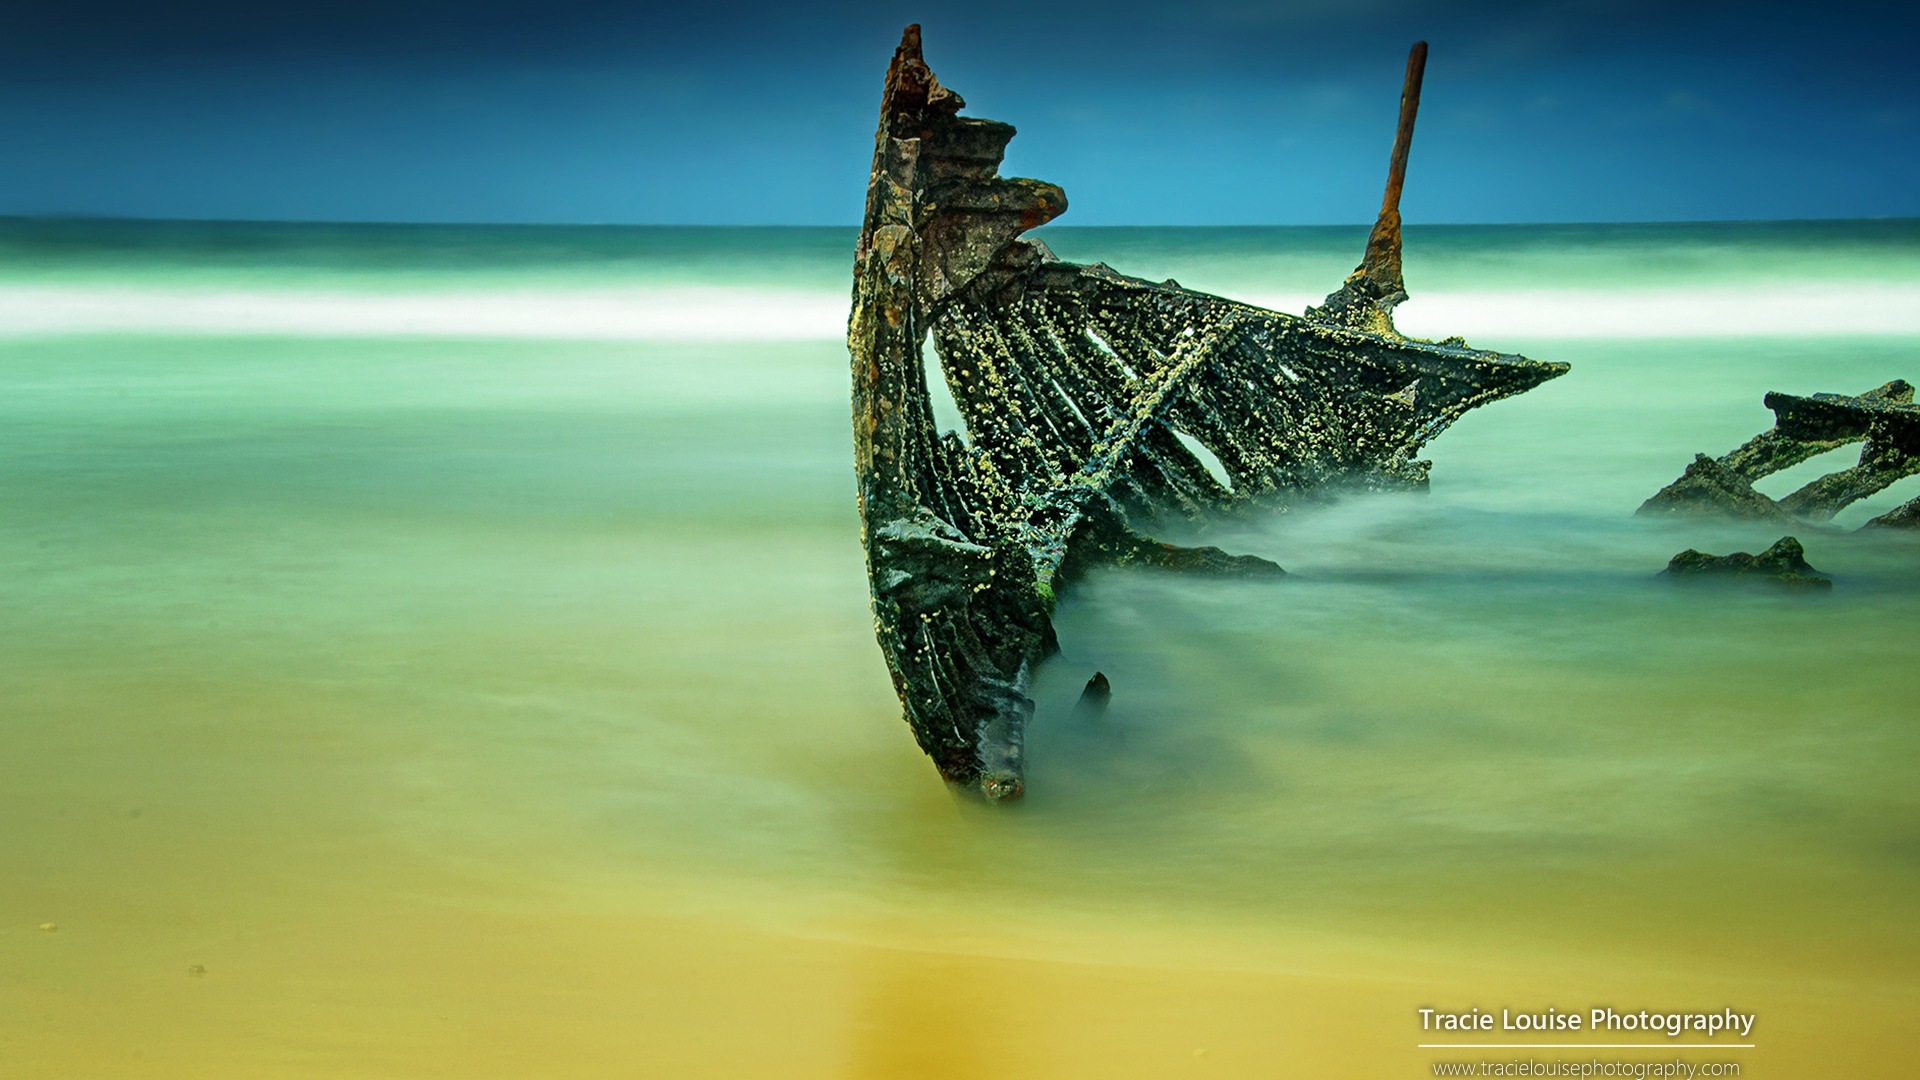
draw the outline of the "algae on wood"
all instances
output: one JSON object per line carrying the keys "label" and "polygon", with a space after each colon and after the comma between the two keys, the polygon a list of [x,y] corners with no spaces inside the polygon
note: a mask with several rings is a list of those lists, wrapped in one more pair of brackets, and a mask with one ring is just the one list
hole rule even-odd
{"label": "algae on wood", "polygon": [[[1429,465],[1414,453],[1467,409],[1527,390],[1567,370],[1565,365],[1403,337],[1392,328],[1391,309],[1407,295],[1401,283],[1398,200],[1418,97],[1425,43],[1411,56],[1387,194],[1363,263],[1325,305],[1302,318],[1054,257],[1043,244],[1019,236],[1065,211],[1066,195],[1053,184],[996,175],[1012,126],[958,115],[964,101],[940,83],[922,59],[918,26],[909,26],[888,70],[855,265],[849,336],[856,469],[876,633],[912,732],[945,778],[997,800],[1022,793],[1024,732],[1034,706],[1026,691],[1035,665],[1057,648],[1050,618],[1058,588],[1093,564],[1138,564],[1255,577],[1285,573],[1264,558],[1159,543],[1135,524],[1287,499],[1334,483],[1374,488],[1424,485]],[[939,432],[932,411],[924,346],[929,339],[965,430]]]}

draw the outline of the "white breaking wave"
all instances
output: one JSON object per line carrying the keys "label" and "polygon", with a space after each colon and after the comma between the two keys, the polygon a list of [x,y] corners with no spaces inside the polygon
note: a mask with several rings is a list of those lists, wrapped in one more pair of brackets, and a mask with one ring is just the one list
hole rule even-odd
{"label": "white breaking wave", "polygon": [[161,287],[35,286],[0,285],[0,335],[12,337],[93,334],[244,335],[346,337],[458,337],[588,340],[813,340],[845,337],[848,297],[824,292],[708,287],[380,292],[283,289],[240,290]]}
{"label": "white breaking wave", "polygon": [[[1770,282],[1764,285],[1595,289],[1552,289],[1492,291],[1414,291],[1413,298],[1395,310],[1395,324],[1402,333],[1432,339],[1459,335],[1482,347],[1497,347],[1497,338],[1683,338],[1920,335],[1920,283],[1816,282]],[[1255,301],[1276,309],[1298,312],[1322,298],[1305,296],[1268,296]]]}
{"label": "white breaking wave", "polygon": [[[846,293],[758,288],[696,287],[382,292],[285,288],[235,289],[0,284],[0,337],[124,334],[344,337],[458,337],[588,340],[832,340],[844,337],[848,302]],[[1762,286],[1421,292],[1395,314],[1402,332],[1430,338],[1458,335],[1488,347],[1498,347],[1501,338],[1688,338],[1827,335],[1920,336],[1920,284],[1774,282]],[[1321,296],[1267,294],[1246,299],[1295,314]]]}

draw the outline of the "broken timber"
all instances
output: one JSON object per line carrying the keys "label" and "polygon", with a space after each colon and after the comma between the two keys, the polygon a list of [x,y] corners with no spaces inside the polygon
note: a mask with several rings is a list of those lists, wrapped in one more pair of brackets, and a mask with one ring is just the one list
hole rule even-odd
{"label": "broken timber", "polygon": [[[1637,512],[1640,516],[1703,511],[1759,520],[1826,522],[1846,506],[1920,470],[1920,405],[1913,404],[1914,387],[1901,379],[1856,396],[1820,393],[1808,397],[1768,392],[1763,402],[1776,416],[1775,426],[1718,459],[1700,453],[1677,480],[1647,500]],[[1857,464],[1818,478],[1777,501],[1753,489],[1753,482],[1824,453],[1856,442],[1864,444]],[[1911,526],[1920,520],[1920,499],[1916,499],[1862,527]]]}
{"label": "broken timber", "polygon": [[[1391,308],[1402,300],[1398,203],[1426,51],[1422,42],[1411,55],[1386,197],[1361,265],[1323,307],[1298,317],[1054,257],[1043,244],[1018,237],[1064,212],[1066,195],[1053,184],[996,175],[1013,126],[957,115],[964,101],[939,83],[922,59],[919,27],[909,26],[888,70],[855,267],[849,335],[856,468],[876,633],[913,734],[945,778],[997,800],[1022,794],[1024,730],[1035,706],[1026,693],[1034,665],[1057,649],[1051,620],[1056,588],[1090,565],[1136,564],[1250,576],[1283,574],[1268,560],[1161,543],[1135,530],[1135,521],[1194,516],[1248,502],[1274,503],[1336,482],[1374,488],[1424,485],[1429,465],[1414,452],[1468,409],[1536,387],[1567,366],[1403,337],[1392,328]],[[929,335],[966,431],[939,433],[932,413],[923,347]],[[1187,441],[1206,447],[1227,477],[1218,481]]]}

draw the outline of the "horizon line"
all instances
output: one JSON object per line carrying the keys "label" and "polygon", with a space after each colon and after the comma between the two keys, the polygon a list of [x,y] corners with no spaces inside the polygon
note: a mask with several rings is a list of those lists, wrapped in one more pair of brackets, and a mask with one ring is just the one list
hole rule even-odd
{"label": "horizon line", "polygon": [[[689,223],[685,222],[417,220],[394,219],[149,216],[60,212],[56,213],[0,213],[0,222],[215,225],[332,226],[412,228],[588,229],[611,228],[713,230],[736,229],[860,229],[860,223]],[[1920,215],[1881,215],[1760,218],[1664,218],[1616,220],[1470,221],[1407,222],[1404,228],[1529,228],[1586,226],[1781,225],[1861,222],[1920,223]],[[1033,230],[1079,229],[1368,229],[1372,220],[1341,223],[1292,223],[1284,222],[1079,224],[1049,223]]]}

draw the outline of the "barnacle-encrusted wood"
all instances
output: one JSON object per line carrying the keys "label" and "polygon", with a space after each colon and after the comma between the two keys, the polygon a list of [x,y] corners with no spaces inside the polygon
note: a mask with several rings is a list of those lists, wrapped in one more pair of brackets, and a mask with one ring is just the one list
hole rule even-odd
{"label": "barnacle-encrusted wood", "polygon": [[[858,242],[850,328],[856,465],[876,632],[912,731],[945,778],[999,799],[1020,794],[1032,666],[1056,648],[1050,618],[1057,584],[1092,563],[1132,563],[1245,575],[1281,575],[1268,560],[1163,544],[1136,532],[1132,522],[1200,514],[1251,501],[1274,502],[1336,481],[1368,486],[1423,485],[1429,465],[1413,453],[1468,408],[1526,390],[1566,370],[1565,366],[1400,336],[1389,313],[1402,298],[1397,205],[1425,46],[1412,59],[1387,199],[1363,264],[1325,306],[1303,318],[1055,258],[1042,244],[1018,236],[1065,211],[1065,193],[1049,183],[996,176],[1012,126],[958,115],[963,100],[940,84],[922,60],[918,27],[908,27],[887,73],[862,231]],[[937,431],[922,350],[929,335],[965,432]],[[1217,479],[1191,445],[1206,449],[1225,478]]]}
{"label": "barnacle-encrusted wood", "polygon": [[[1704,511],[1757,519],[1826,521],[1846,506],[1920,470],[1920,405],[1913,404],[1914,387],[1902,379],[1856,396],[1821,393],[1808,397],[1768,392],[1763,402],[1776,416],[1776,425],[1718,459],[1699,454],[1678,479],[1647,500],[1636,513],[1640,515]],[[1777,501],[1753,489],[1753,482],[1824,453],[1856,442],[1864,444],[1856,465],[1817,478]],[[1910,526],[1920,518],[1920,498],[1869,522],[1867,526]]]}

